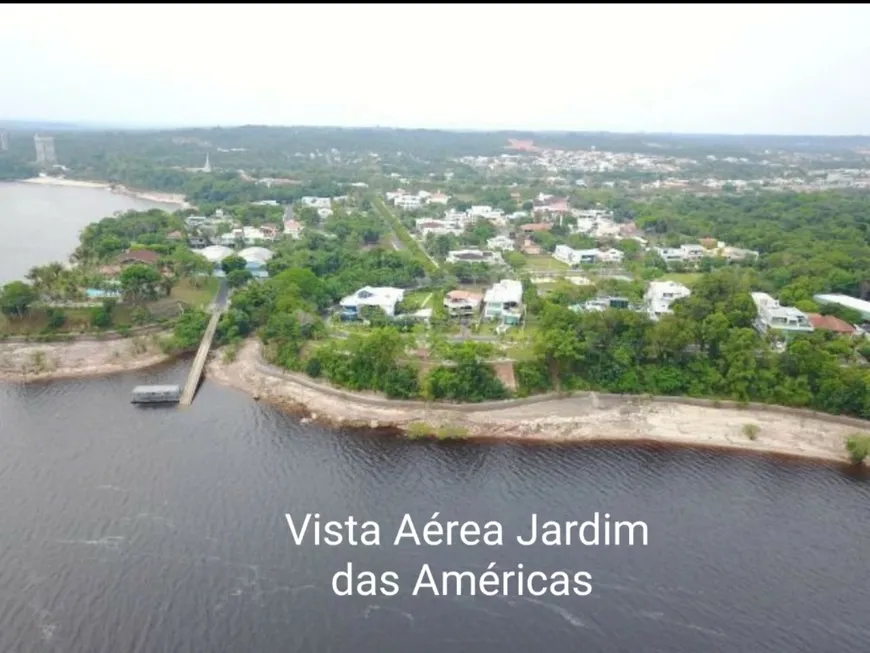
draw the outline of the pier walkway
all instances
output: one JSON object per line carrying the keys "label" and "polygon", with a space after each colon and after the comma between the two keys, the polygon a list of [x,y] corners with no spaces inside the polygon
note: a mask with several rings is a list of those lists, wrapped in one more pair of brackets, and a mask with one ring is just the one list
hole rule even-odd
{"label": "pier walkway", "polygon": [[228,289],[223,279],[216,299],[212,307],[212,315],[202,339],[179,401],[179,405],[186,406],[191,404],[198,388],[203,371],[214,337],[219,320],[227,305]]}

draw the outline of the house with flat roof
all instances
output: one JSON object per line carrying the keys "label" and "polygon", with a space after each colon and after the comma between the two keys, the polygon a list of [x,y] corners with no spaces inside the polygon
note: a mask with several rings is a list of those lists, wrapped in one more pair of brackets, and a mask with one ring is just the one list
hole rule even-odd
{"label": "house with flat roof", "polygon": [[842,294],[819,294],[814,296],[814,300],[820,304],[832,304],[841,306],[855,310],[859,312],[864,320],[870,321],[870,302]]}
{"label": "house with flat roof", "polygon": [[794,307],[783,306],[769,294],[760,292],[752,292],[751,296],[756,306],[758,314],[755,323],[756,329],[761,333],[766,333],[772,330],[788,338],[800,333],[811,333],[814,329],[806,314]]}
{"label": "house with flat roof", "polygon": [[523,311],[522,301],[523,291],[522,282],[515,280],[501,280],[486,291],[483,299],[484,305],[483,318],[493,320],[501,320],[506,324],[519,324]]}
{"label": "house with flat roof", "polygon": [[691,292],[685,285],[672,281],[652,281],[649,285],[644,296],[643,301],[644,310],[652,320],[656,321],[664,315],[672,313],[672,304],[678,300],[690,296]]}
{"label": "house with flat roof", "polygon": [[361,309],[366,306],[374,306],[382,309],[386,315],[394,317],[397,305],[404,297],[404,290],[390,287],[374,287],[366,286],[341,300],[340,305],[345,312],[359,314]]}

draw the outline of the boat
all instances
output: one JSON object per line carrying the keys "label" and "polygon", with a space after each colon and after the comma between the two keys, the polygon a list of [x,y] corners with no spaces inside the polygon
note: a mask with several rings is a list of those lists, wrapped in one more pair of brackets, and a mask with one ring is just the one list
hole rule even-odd
{"label": "boat", "polygon": [[145,404],[178,403],[180,400],[181,390],[179,385],[152,385],[148,386],[138,386],[133,389],[132,403],[137,404]]}

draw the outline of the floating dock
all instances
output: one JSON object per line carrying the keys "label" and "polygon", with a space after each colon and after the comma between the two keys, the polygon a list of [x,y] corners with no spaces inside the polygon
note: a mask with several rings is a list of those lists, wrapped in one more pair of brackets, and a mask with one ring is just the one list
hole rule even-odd
{"label": "floating dock", "polygon": [[151,404],[178,403],[181,396],[181,390],[179,385],[150,385],[148,386],[138,386],[133,389],[132,403],[137,404]]}

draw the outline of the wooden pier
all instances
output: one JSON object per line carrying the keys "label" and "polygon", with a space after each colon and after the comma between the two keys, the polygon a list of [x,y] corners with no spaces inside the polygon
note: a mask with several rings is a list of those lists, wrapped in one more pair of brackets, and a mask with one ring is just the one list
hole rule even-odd
{"label": "wooden pier", "polygon": [[187,406],[191,404],[196,393],[218,324],[223,311],[220,307],[215,307],[208,325],[202,339],[191,369],[179,401],[180,406]]}

